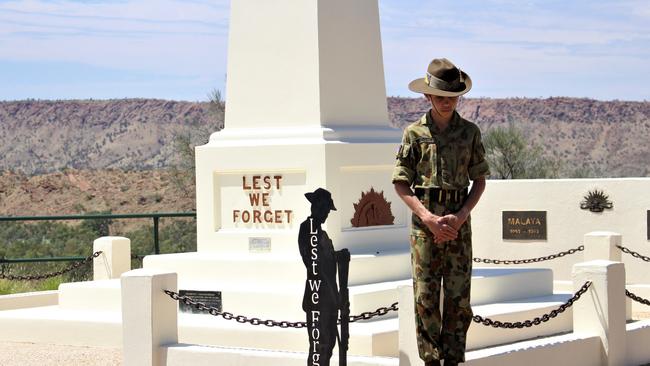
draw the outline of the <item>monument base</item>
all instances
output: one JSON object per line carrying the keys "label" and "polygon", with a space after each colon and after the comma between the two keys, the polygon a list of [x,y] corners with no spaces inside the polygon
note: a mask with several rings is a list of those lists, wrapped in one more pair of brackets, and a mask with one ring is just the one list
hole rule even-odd
{"label": "monument base", "polygon": [[[51,343],[75,345],[121,347],[122,337],[121,297],[119,280],[111,280],[63,284],[59,287],[59,305],[0,311],[0,340],[18,342]],[[474,313],[505,321],[516,321],[546,313],[566,300],[570,294],[552,294],[552,274],[546,269],[475,268],[473,277],[472,296]],[[304,351],[307,340],[306,329],[287,329],[241,324],[214,316],[182,313],[178,316],[179,342],[216,346],[298,352]],[[304,321],[304,314],[301,309],[303,268],[299,268],[299,273],[294,280],[298,285],[284,288],[250,284],[242,288],[242,282],[221,288],[224,310],[240,315],[283,321]],[[399,357],[398,345],[408,340],[399,340],[399,327],[413,327],[412,297],[400,299],[400,320],[395,312],[371,321],[351,323],[350,355]],[[162,269],[162,265],[179,269],[178,289],[218,290],[214,271],[226,262],[215,262],[205,258],[203,263],[195,258],[196,252],[187,254],[151,256],[144,263],[151,269]],[[564,316],[549,322],[548,327],[537,327],[515,332],[472,324],[468,341],[468,349],[492,346],[572,330],[570,318]],[[389,306],[399,298],[398,293],[410,288],[411,280],[407,279],[352,286],[350,290],[353,314]],[[183,260],[190,260],[197,265],[191,270],[187,270]],[[389,271],[389,265],[374,267],[375,271]],[[195,281],[202,274],[213,281]],[[282,268],[286,262],[274,268]]]}

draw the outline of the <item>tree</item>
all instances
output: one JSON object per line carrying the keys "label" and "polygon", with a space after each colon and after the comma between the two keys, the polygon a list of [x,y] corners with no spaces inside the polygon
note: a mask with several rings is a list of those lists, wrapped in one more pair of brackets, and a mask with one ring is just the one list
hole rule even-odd
{"label": "tree", "polygon": [[527,179],[558,178],[561,170],[561,161],[557,158],[545,156],[542,147],[531,142],[526,139],[520,129],[511,124],[507,128],[499,127],[488,130],[483,139],[484,146],[486,150],[486,158],[490,166],[491,173],[491,177],[499,179]]}
{"label": "tree", "polygon": [[173,139],[175,158],[171,166],[171,177],[172,183],[178,187],[186,196],[193,196],[195,184],[195,147],[201,145],[206,144],[209,140],[211,133],[220,130],[224,127],[225,105],[219,90],[214,89],[208,94],[209,102],[208,109],[209,123],[205,124],[200,124],[196,122],[192,123],[190,127],[175,135]]}

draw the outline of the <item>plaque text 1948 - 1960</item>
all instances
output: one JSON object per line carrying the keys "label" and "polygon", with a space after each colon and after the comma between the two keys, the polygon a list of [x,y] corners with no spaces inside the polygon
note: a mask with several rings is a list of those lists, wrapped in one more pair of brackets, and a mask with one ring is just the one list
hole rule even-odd
{"label": "plaque text 1948 - 1960", "polygon": [[502,237],[506,240],[547,240],[547,232],[546,211],[502,211]]}

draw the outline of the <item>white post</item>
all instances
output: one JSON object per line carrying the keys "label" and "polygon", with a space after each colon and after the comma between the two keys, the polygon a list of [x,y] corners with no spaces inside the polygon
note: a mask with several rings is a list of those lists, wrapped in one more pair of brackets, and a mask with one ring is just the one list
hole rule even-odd
{"label": "white post", "polygon": [[604,231],[588,232],[584,237],[584,261],[601,260],[607,260],[621,262],[622,255],[621,254],[621,250],[615,245],[621,245],[622,241],[622,235],[617,233]]}
{"label": "white post", "polygon": [[417,346],[415,319],[414,308],[414,296],[412,284],[398,287],[399,297],[399,308],[398,312],[399,324],[398,342],[399,346],[399,366],[421,366],[425,363],[420,359]]}
{"label": "white post", "polygon": [[177,312],[177,302],[171,299],[163,290],[177,291],[177,273],[138,269],[123,274],[121,278],[123,337],[123,366],[157,366],[166,364],[166,356],[161,346],[178,343]]}
{"label": "white post", "polygon": [[123,237],[100,237],[93,242],[93,252],[102,251],[102,254],[93,259],[93,280],[117,279],[124,273],[131,269],[131,250],[130,239]]}
{"label": "white post", "polygon": [[625,365],[626,348],[625,269],[623,263],[603,260],[596,260],[588,262],[578,263],[573,266],[573,281],[576,292],[587,281],[592,281],[590,289],[573,305],[573,321],[574,333],[600,336],[604,351],[602,365],[615,366]]}

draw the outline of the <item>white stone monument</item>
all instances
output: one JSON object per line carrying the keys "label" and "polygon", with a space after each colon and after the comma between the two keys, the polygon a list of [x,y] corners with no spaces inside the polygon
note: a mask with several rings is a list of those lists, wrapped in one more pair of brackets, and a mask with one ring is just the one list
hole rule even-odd
{"label": "white stone monument", "polygon": [[321,187],[331,191],[337,210],[331,213],[324,227],[337,249],[347,248],[351,251],[350,277],[352,312],[370,311],[397,301],[397,282],[410,279],[410,255],[408,245],[408,214],[393,190],[391,175],[401,131],[389,126],[386,102],[377,0],[280,0],[234,0],[231,6],[225,128],[211,136],[209,143],[196,148],[198,252],[145,257],[144,267],[178,272],[180,289],[221,291],[224,310],[261,317],[282,317],[286,320],[304,320],[301,303],[305,272],[298,250],[297,239],[299,225],[310,213],[310,205],[303,194]]}
{"label": "white stone monument", "polygon": [[[400,203],[391,208],[397,212],[395,225],[371,229],[376,234],[368,238],[368,230],[353,230],[350,223],[354,213],[354,205],[371,188],[381,191],[395,201],[390,175],[401,132],[389,126],[386,103],[377,0],[325,0],[316,1],[292,0],[277,1],[243,0],[232,2],[229,49],[225,129],[212,135],[209,143],[197,149],[197,202],[199,251],[248,254],[253,244],[257,250],[280,254],[296,254],[296,227],[309,213],[303,194],[318,187],[329,189],[340,209],[328,221],[328,231],[335,244],[362,253],[395,249],[395,243],[404,241],[405,211]],[[252,236],[269,239],[251,243]]]}

